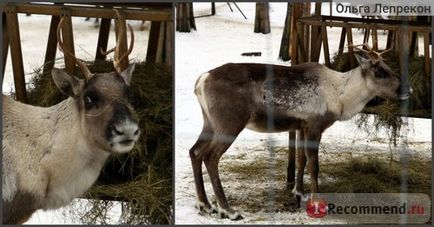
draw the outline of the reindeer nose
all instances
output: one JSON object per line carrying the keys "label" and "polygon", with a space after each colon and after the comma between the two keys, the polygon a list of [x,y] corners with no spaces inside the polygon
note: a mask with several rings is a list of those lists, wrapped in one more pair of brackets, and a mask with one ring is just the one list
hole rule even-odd
{"label": "reindeer nose", "polygon": [[120,124],[115,125],[113,131],[115,135],[123,136],[131,138],[137,137],[140,133],[140,130],[138,124],[134,122],[128,120]]}

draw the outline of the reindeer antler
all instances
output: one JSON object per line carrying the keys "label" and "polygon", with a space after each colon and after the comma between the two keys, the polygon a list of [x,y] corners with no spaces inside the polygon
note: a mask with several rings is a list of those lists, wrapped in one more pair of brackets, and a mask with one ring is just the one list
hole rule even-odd
{"label": "reindeer antler", "polygon": [[61,38],[60,29],[61,29],[64,18],[60,18],[62,19],[60,20],[57,28],[57,33],[58,47],[61,52],[65,55],[67,55],[73,59],[80,68],[84,75],[86,80],[89,80],[93,75],[85,64],[81,59],[75,57],[71,52],[64,48],[64,44]]}
{"label": "reindeer antler", "polygon": [[[130,45],[127,51],[123,55],[119,57],[120,53],[119,47],[123,41],[123,37],[122,35],[124,31],[120,30],[119,32],[119,36],[117,40],[116,46],[105,52],[101,49],[100,50],[103,55],[106,55],[114,51],[114,55],[113,62],[114,67],[118,73],[121,73],[123,70],[120,64],[127,56],[131,53],[134,46],[134,33],[132,28],[129,23],[128,26],[129,29],[131,34],[131,38]],[[119,11],[116,9],[114,9],[119,19],[121,17]],[[119,27],[123,28],[122,26]]]}
{"label": "reindeer antler", "polygon": [[[381,52],[376,51],[371,47],[367,44],[369,43],[365,43],[357,45],[349,44],[348,43],[348,47],[351,47],[359,50],[360,51],[367,53],[370,56],[374,58],[374,62],[383,61],[384,61],[384,57],[383,59],[382,55],[392,50],[393,49],[393,45],[388,49]],[[363,46],[369,50],[362,49],[364,48],[359,48],[359,46]]]}

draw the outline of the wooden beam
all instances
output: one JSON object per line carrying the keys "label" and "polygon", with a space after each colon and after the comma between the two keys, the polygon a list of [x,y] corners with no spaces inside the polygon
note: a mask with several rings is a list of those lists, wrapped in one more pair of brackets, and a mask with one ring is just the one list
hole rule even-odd
{"label": "wooden beam", "polygon": [[173,49],[174,45],[174,38],[173,23],[170,21],[166,22],[164,23],[166,23],[165,40],[165,62],[164,60],[165,65],[170,67],[171,66],[174,64],[174,57],[173,53],[174,53]]}
{"label": "wooden beam", "polygon": [[[172,11],[170,8],[166,9],[163,8],[159,9],[139,9],[135,10],[131,8],[123,10],[125,13],[125,19],[130,20],[137,20],[160,21],[165,21],[172,20]],[[68,10],[70,10],[70,15],[74,17],[87,17],[110,18],[115,18],[116,16],[115,12],[109,9],[103,8],[84,6],[67,6]],[[64,7],[60,6],[44,4],[34,4],[16,3],[10,5],[16,5],[18,13],[24,13],[39,14],[60,16]]]}
{"label": "wooden beam", "polygon": [[[356,62],[353,49],[354,48],[350,47],[348,49],[349,57],[350,67],[353,68],[355,67],[355,62]],[[346,29],[347,35],[347,43],[350,44],[354,44],[353,42],[352,33],[352,29],[349,25]]]}
{"label": "wooden beam", "polygon": [[6,13],[2,13],[2,68],[2,85],[3,83],[4,75],[5,71],[8,53],[9,46],[9,42],[7,28],[7,24]]}
{"label": "wooden beam", "polygon": [[26,103],[27,101],[27,97],[25,83],[22,53],[19,26],[16,8],[12,6],[9,6],[5,8],[7,23],[7,27],[8,39],[10,44],[12,65],[13,69],[16,98],[19,101]]}
{"label": "wooden beam", "polygon": [[322,26],[321,28],[321,32],[322,36],[324,53],[325,65],[329,67],[330,67],[331,64],[330,59],[330,55],[327,34],[326,26]]}
{"label": "wooden beam", "polygon": [[60,19],[58,16],[52,16],[50,24],[48,38],[45,57],[43,70],[43,74],[47,73],[53,69],[55,63],[55,59],[57,50],[57,37],[56,32]]}
{"label": "wooden beam", "polygon": [[[365,19],[372,22],[369,24],[365,22],[364,23],[360,22],[353,22],[350,20],[358,18],[344,18],[342,19],[338,17],[332,17],[322,16],[323,20],[318,22],[317,18],[312,17],[300,18],[299,21],[305,24],[314,25],[334,27],[346,27],[350,26],[353,28],[359,28],[368,29],[372,28],[372,23],[376,23],[375,25],[376,29],[387,30],[392,30],[396,31],[401,29],[402,25],[402,21],[394,21],[394,23],[382,23],[378,22],[384,20],[379,20]],[[408,24],[411,25],[407,28],[411,31],[418,32],[431,32],[431,25],[424,23],[410,23],[416,21],[409,21]],[[323,18],[339,18],[332,20],[326,20]]]}
{"label": "wooden beam", "polygon": [[291,35],[291,42],[290,46],[291,50],[291,65],[295,65],[299,63],[298,54],[298,40],[297,25],[297,21],[301,16],[302,9],[301,7],[301,3],[294,3],[292,10],[293,10],[291,16],[292,16],[291,23],[291,30],[292,28]]}
{"label": "wooden beam", "polygon": [[426,85],[430,86],[431,82],[431,59],[429,55],[429,51],[430,45],[429,47],[430,40],[429,33],[423,33],[424,45],[424,67],[425,77],[428,84]]}
{"label": "wooden beam", "polygon": [[101,48],[104,52],[108,50],[107,49],[109,37],[110,32],[111,20],[110,18],[103,18],[101,20],[99,33],[97,45],[95,57],[95,61],[100,60],[105,60],[107,56],[101,53]]}
{"label": "wooden beam", "polygon": [[345,43],[346,35],[346,27],[343,27],[341,31],[340,40],[338,50],[338,54],[340,57],[343,53]]}
{"label": "wooden beam", "polygon": [[157,21],[152,21],[151,24],[149,35],[148,44],[147,50],[146,61],[149,62],[155,63],[156,61],[157,52],[158,46],[158,42],[160,31],[161,26],[161,22]]}

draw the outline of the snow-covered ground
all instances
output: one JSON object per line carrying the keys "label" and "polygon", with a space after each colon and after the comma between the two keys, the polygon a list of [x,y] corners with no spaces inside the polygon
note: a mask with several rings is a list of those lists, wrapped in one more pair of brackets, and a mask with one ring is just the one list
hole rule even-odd
{"label": "snow-covered ground", "polygon": [[[194,207],[196,201],[193,176],[188,151],[195,142],[201,130],[203,121],[199,105],[193,91],[195,82],[199,75],[220,65],[230,62],[244,62],[269,63],[289,66],[291,62],[283,62],[278,60],[278,54],[286,10],[286,3],[270,3],[271,33],[266,35],[253,33],[254,9],[254,3],[237,3],[248,19],[246,21],[232,4],[233,13],[225,3],[216,3],[217,9],[217,15],[210,17],[196,18],[197,31],[189,33],[176,33],[175,104],[175,224],[240,224],[244,223],[257,224],[297,224],[308,223],[312,224],[341,223],[342,221],[325,222],[320,219],[311,219],[304,212],[294,213],[270,212],[263,211],[255,212],[242,212],[244,219],[239,221],[234,221],[219,218],[215,215],[211,216],[201,216]],[[337,122],[323,134],[320,150],[320,159],[322,163],[329,161],[338,156],[348,156],[360,154],[386,157],[389,153],[390,147],[387,141],[387,134],[384,130],[375,135],[369,134],[358,128],[353,119],[345,122]],[[269,151],[268,146],[287,146],[288,138],[288,133],[268,134],[262,134],[244,130],[221,159],[220,165],[227,166],[237,162],[248,163],[258,159],[265,159],[274,160],[275,154]],[[417,156],[424,159],[431,159],[431,119],[405,119],[409,122],[409,126],[402,129],[402,138],[406,138],[411,142],[406,152],[412,156]],[[241,186],[230,178],[231,174],[222,168],[220,176],[227,196],[234,199],[239,198],[243,195],[243,191],[237,191]],[[332,53],[337,51],[340,29],[336,28],[329,28],[328,33],[330,49]],[[210,12],[211,3],[194,3],[195,15],[204,15]],[[205,167],[204,178],[207,194],[211,201],[215,201],[213,191]],[[261,57],[244,57],[240,54],[244,52],[263,52]],[[256,179],[252,179],[251,190],[267,190],[265,185],[254,184]],[[354,43],[362,43],[363,33],[354,31]],[[284,187],[285,182],[270,182],[278,187]],[[330,9],[323,3],[323,14],[327,15]],[[379,31],[379,41],[384,40],[385,36]],[[393,155],[399,159],[400,155],[397,151],[392,151]],[[258,201],[265,209],[267,201]],[[332,15],[338,15],[336,11]]]}
{"label": "snow-covered ground", "polygon": [[[51,17],[42,15],[31,15],[30,17],[20,14],[18,18],[20,27],[21,42],[22,48],[25,77],[27,84],[32,77],[34,70],[43,66]],[[86,61],[93,61],[96,51],[96,47],[99,31],[94,25],[94,19],[87,21],[83,18],[73,18],[72,20],[74,31],[74,36],[76,56]],[[75,199],[72,204],[61,209],[50,211],[46,211],[38,210],[25,224],[80,224],[80,222],[75,214],[77,210],[86,208],[87,200],[81,199]],[[129,21],[135,32],[135,46],[129,58],[136,61],[145,61],[149,33],[149,29],[140,32],[139,28],[142,21]],[[13,76],[10,53],[10,50],[8,57],[5,70],[5,75],[3,85],[3,93],[8,94],[14,90]],[[121,212],[120,203],[110,211],[110,221],[107,223],[118,223]],[[110,33],[108,47],[110,48],[115,46],[115,35],[112,21],[112,28]],[[63,67],[63,54],[57,51],[56,62],[56,67]],[[112,54],[108,56],[109,60],[113,56]],[[128,32],[128,41],[131,35]]]}

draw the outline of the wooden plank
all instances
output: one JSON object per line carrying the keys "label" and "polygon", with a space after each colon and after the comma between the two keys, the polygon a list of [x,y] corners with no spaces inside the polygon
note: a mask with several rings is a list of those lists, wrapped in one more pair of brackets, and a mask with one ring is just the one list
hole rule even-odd
{"label": "wooden plank", "polygon": [[428,84],[429,86],[431,83],[431,60],[429,55],[430,41],[429,33],[423,33],[424,45],[424,67],[425,77]]}
{"label": "wooden plank", "polygon": [[289,133],[288,153],[288,157],[287,176],[287,184],[294,184],[295,182],[295,176],[296,156],[296,130],[290,130]]}
{"label": "wooden plank", "polygon": [[[320,53],[320,47],[321,43],[318,44],[318,39],[320,39],[320,27],[318,26],[312,26],[311,29],[310,49],[310,57],[309,61],[314,62],[318,62]],[[316,2],[315,5],[315,11],[314,16],[318,18],[319,21],[320,19],[321,13],[321,9],[322,3],[320,2]]]}
{"label": "wooden plank", "polygon": [[[116,47],[118,51],[118,56],[116,57],[120,57],[125,53],[126,53],[128,49],[127,38],[127,31],[125,15],[123,11],[119,10],[120,17],[116,17],[115,22],[116,44],[117,42]],[[129,59],[127,55],[119,64],[121,69],[121,71],[127,68],[129,64]],[[120,31],[124,31],[121,34]]]}
{"label": "wooden plank", "polygon": [[[367,18],[361,19],[363,18],[350,17],[328,16],[321,16],[322,20],[320,21],[325,21],[329,22],[334,21],[339,21],[347,23],[362,24],[369,26],[372,24],[397,25],[398,26],[402,25],[403,21],[402,20],[384,19],[373,19]],[[418,26],[431,27],[431,23],[427,21],[408,21],[408,25],[411,26]],[[318,21],[316,17],[305,17],[300,20],[304,21]],[[381,28],[376,28],[379,29]]]}
{"label": "wooden plank", "polygon": [[111,19],[107,18],[106,18],[101,19],[101,20],[99,33],[97,45],[95,57],[95,61],[100,60],[104,60],[106,59],[106,55],[103,55],[101,52],[101,48],[103,51],[107,51],[108,42],[109,38],[111,22]]}
{"label": "wooden plank", "polygon": [[[71,54],[75,56],[74,42],[73,35],[73,28],[71,18],[69,13],[70,12],[65,10],[61,16],[65,19],[64,20],[62,24],[61,33],[62,31],[62,37],[65,49],[69,51]],[[66,71],[72,75],[76,75],[76,64],[73,58],[66,54],[64,54],[65,63],[65,67]]]}
{"label": "wooden plank", "polygon": [[363,43],[368,43],[369,41],[370,33],[371,29],[367,28],[368,29],[365,29],[363,41]]}
{"label": "wooden plank", "polygon": [[147,50],[146,61],[149,62],[156,62],[156,58],[158,46],[158,42],[160,31],[161,26],[161,22],[157,21],[152,21],[151,24],[149,35],[148,45]]}
{"label": "wooden plank", "polygon": [[[355,62],[356,62],[353,49],[354,48],[350,47],[348,48],[349,58],[350,66],[351,68],[355,67]],[[354,44],[353,43],[352,33],[352,29],[351,27],[347,27],[347,41],[348,45]]]}
{"label": "wooden plank", "polygon": [[164,22],[167,23],[165,35],[165,62],[164,60],[165,65],[170,67],[171,66],[174,64],[174,53],[173,49],[174,45],[174,36],[173,23],[169,21],[170,22]]}
{"label": "wooden plank", "polygon": [[298,64],[299,61],[298,56],[298,41],[297,24],[297,20],[300,18],[301,14],[301,7],[300,3],[294,3],[292,10],[293,10],[291,16],[292,16],[291,23],[291,30],[292,28],[291,35],[291,42],[290,46],[291,50],[291,65],[295,65]]}
{"label": "wooden plank", "polygon": [[373,27],[372,30],[372,48],[377,51],[378,51],[378,38],[377,29]]}
{"label": "wooden plank", "polygon": [[[163,8],[158,10],[154,9],[139,9],[135,10],[131,9],[125,9],[125,19],[130,20],[137,20],[160,21],[167,21],[172,20],[172,11],[170,8],[168,9]],[[68,10],[70,10],[70,15],[76,17],[87,17],[110,18],[115,18],[116,16],[115,12],[112,10],[104,8],[93,7],[77,6],[68,6]],[[14,4],[17,8],[17,12],[22,13],[40,14],[47,15],[51,15],[60,16],[64,8],[61,6],[50,5],[44,4],[26,4],[22,3],[20,4]]]}
{"label": "wooden plank", "polygon": [[[361,23],[357,23],[345,21],[321,21],[315,20],[311,18],[300,18],[299,21],[306,24],[312,25],[316,25],[334,27],[346,27],[350,26],[353,28],[359,28],[368,29],[372,27],[372,25],[371,24]],[[376,24],[376,29],[387,30],[392,30],[396,31],[401,29],[401,24]],[[413,25],[408,28],[410,31],[419,32],[431,32],[431,25]]]}
{"label": "wooden plank", "polygon": [[43,71],[44,74],[48,73],[54,67],[57,48],[57,37],[56,32],[60,19],[58,16],[52,16],[50,24],[48,38],[45,57]]}
{"label": "wooden plank", "polygon": [[328,42],[326,26],[322,26],[321,28],[321,32],[322,36],[324,53],[325,65],[329,67],[330,67],[331,64],[330,59],[329,47]]}
{"label": "wooden plank", "polygon": [[162,22],[160,26],[160,31],[158,37],[158,42],[156,55],[155,60],[156,63],[162,64],[164,61],[164,36],[165,32],[166,24],[165,22]]}
{"label": "wooden plank", "polygon": [[4,75],[5,71],[8,53],[9,45],[8,33],[7,30],[6,13],[2,13],[2,68],[2,85],[3,83]]}
{"label": "wooden plank", "polygon": [[346,27],[343,27],[341,31],[340,40],[338,50],[338,55],[341,56],[343,54],[345,42],[346,36]]}
{"label": "wooden plank", "polygon": [[12,64],[14,76],[15,91],[17,100],[23,102],[27,102],[27,97],[25,83],[22,53],[20,37],[19,26],[16,8],[9,6],[5,8],[7,23],[7,30],[10,47]]}
{"label": "wooden plank", "polygon": [[297,40],[298,46],[298,52],[299,56],[298,60],[298,64],[301,63],[303,63],[307,61],[306,56],[305,41],[303,25],[302,24],[298,22],[297,25],[297,31],[298,37],[297,35],[298,42]]}

